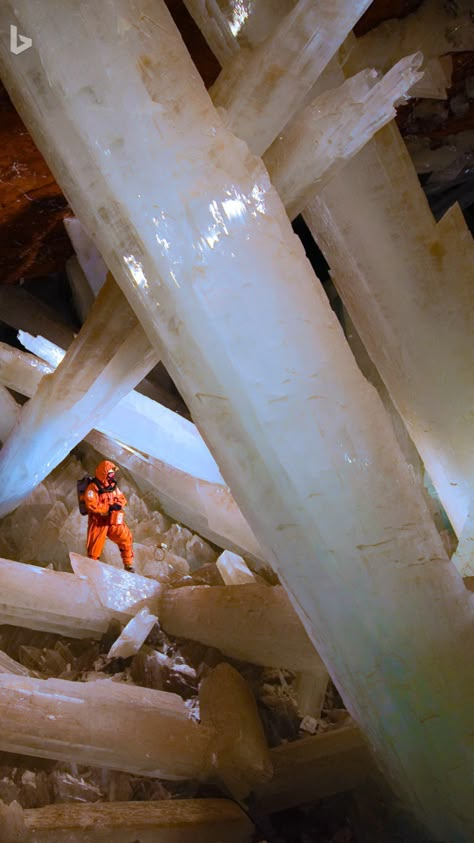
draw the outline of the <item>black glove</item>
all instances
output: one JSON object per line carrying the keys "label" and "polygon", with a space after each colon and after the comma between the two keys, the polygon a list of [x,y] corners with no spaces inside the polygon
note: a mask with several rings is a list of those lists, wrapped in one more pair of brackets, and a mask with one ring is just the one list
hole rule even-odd
{"label": "black glove", "polygon": [[122,510],[123,507],[120,504],[116,503],[109,507],[109,512]]}

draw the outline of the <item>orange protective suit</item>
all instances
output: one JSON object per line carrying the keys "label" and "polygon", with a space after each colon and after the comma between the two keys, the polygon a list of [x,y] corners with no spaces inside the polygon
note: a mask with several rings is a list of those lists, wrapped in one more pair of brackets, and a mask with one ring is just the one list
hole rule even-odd
{"label": "orange protective suit", "polygon": [[[115,464],[105,459],[97,466],[94,481],[88,485],[84,495],[84,499],[88,513],[87,553],[90,558],[99,559],[107,537],[118,545],[125,568],[131,568],[133,564],[133,540],[131,531],[125,523],[112,523],[118,513],[110,511],[110,507],[117,504],[124,508],[127,504],[127,500],[118,487],[116,481],[109,482],[108,474],[117,470]],[[121,512],[119,517],[123,517]]]}

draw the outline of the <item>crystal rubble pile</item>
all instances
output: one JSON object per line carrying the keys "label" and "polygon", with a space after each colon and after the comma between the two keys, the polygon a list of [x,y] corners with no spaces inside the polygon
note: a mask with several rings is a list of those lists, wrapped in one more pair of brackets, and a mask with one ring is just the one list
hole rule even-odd
{"label": "crystal rubble pile", "polygon": [[[120,4],[121,21],[138,13],[137,26],[124,29],[113,16],[120,11],[107,2],[100,6],[99,23],[87,28],[88,7],[84,2],[70,38],[68,8],[54,3],[54,20],[36,16],[37,9],[20,2],[4,11],[37,34],[36,46],[15,67],[2,45],[2,63],[9,83],[66,188],[80,217],[95,231],[102,252],[179,385],[195,418],[202,428],[237,499],[288,586],[334,676],[400,790],[421,819],[450,839],[467,840],[472,836],[472,802],[465,783],[469,780],[468,735],[473,733],[468,713],[452,696],[470,699],[473,671],[456,672],[454,652],[469,665],[465,631],[473,613],[459,578],[449,565],[429,515],[411,482],[378,400],[361,378],[325,301],[289,235],[288,221],[259,164],[222,128],[185,54],[161,3],[152,7]],[[185,248],[204,232],[209,233],[200,283],[188,283],[196,252]],[[324,395],[317,416],[307,412],[307,397],[316,398],[309,379],[317,364]],[[272,405],[281,392],[282,348],[289,373],[291,403]],[[67,50],[69,61],[62,64],[57,51],[36,53],[53,35]],[[94,53],[118,58],[115,77],[103,74]],[[439,753],[451,771],[449,782],[437,780],[432,755]],[[125,90],[137,107],[137,119],[120,122]],[[105,107],[91,110],[78,92],[93,90]],[[171,93],[159,66],[176,69],[176,86]],[[403,684],[391,660],[382,658],[385,652],[401,654]],[[161,217],[143,214],[144,203],[154,204],[159,194]],[[320,483],[315,491],[315,468],[308,465],[309,453],[319,457]],[[186,109],[162,108],[182,100],[192,88]],[[110,225],[111,212],[116,223],[124,206],[128,210],[125,225]],[[43,70],[49,77],[48,97],[39,81]],[[151,118],[157,103],[160,115],[159,134]],[[113,142],[126,123],[126,143]],[[231,300],[222,295],[222,277],[227,279]],[[185,221],[179,213],[178,198],[188,206]],[[175,189],[169,192],[164,182],[171,172]],[[229,235],[233,237],[231,265],[226,249]],[[131,148],[141,170],[129,165]],[[163,249],[156,253],[156,231],[161,228],[159,242]],[[253,303],[252,319],[247,318],[249,294]],[[68,143],[59,143],[64,131],[69,131]],[[289,277],[292,281],[292,301],[287,294]],[[225,337],[214,327],[224,322]],[[257,215],[265,208],[264,226]],[[74,120],[79,131],[69,133]],[[181,260],[172,259],[177,247]]]}
{"label": "crystal rubble pile", "polygon": [[[108,707],[113,706],[114,716],[127,723],[137,715],[147,735],[151,727],[146,718],[154,717],[153,730],[158,743],[163,734],[158,727],[163,703],[176,693],[185,698],[187,708],[195,718],[199,711],[197,692],[199,682],[209,679],[200,691],[201,711],[206,708],[205,722],[222,716],[227,728],[219,729],[220,748],[213,765],[213,778],[241,797],[257,787],[261,801],[272,799],[264,786],[271,783],[272,751],[268,752],[266,741],[273,747],[288,739],[294,740],[303,724],[292,688],[295,674],[249,665],[241,661],[231,668],[217,650],[181,639],[178,643],[157,626],[134,660],[109,659],[112,630],[98,642],[65,640],[45,632],[28,637],[28,631],[3,626],[0,646],[18,659],[3,656],[0,670],[16,675],[0,677],[0,695],[5,705],[1,743],[2,750],[63,759],[60,763],[40,767],[38,761],[16,758],[13,766],[6,756],[0,780],[0,798],[10,804],[14,799],[25,808],[38,808],[56,801],[69,803],[137,798],[141,801],[184,794],[199,785],[182,786],[167,780],[164,786],[145,779],[154,754],[165,764],[163,748],[132,751],[122,735],[117,753],[102,718],[109,718]],[[333,750],[331,735],[347,729],[330,707],[317,725],[321,735],[310,739],[304,754],[297,751],[288,757],[288,769],[300,771],[302,763],[314,773],[312,784],[303,791],[307,799],[317,798],[320,787],[324,795],[349,788],[364,780],[372,766],[357,730],[348,743],[338,736]],[[72,556],[76,576],[35,569],[37,575],[49,577],[51,582],[33,597],[37,605],[36,623],[42,617],[41,600],[55,601],[54,581],[75,580],[79,574],[95,584],[101,606],[108,602],[111,616],[125,622],[127,613],[142,606],[144,589],[141,577]],[[280,590],[280,600],[271,617],[262,607],[256,621],[269,628],[284,661],[295,662],[287,648],[292,624],[299,626]],[[187,531],[168,528],[175,549],[188,556],[194,571],[187,580],[200,582],[203,568],[198,568],[196,537],[188,538]],[[259,655],[252,646],[257,634],[248,629],[253,605],[236,601],[249,614],[239,620],[229,605],[231,627],[246,633],[252,659]],[[221,553],[220,568],[228,581],[246,569],[244,560]],[[165,767],[165,775],[189,776],[185,759],[197,752],[190,735],[180,755],[179,767]],[[286,778],[284,805],[300,804],[300,786],[297,777]],[[67,715],[68,705],[76,705],[80,699],[88,699],[83,721],[76,710],[77,736],[72,735],[73,722]],[[177,699],[173,697],[174,741],[182,740],[183,721],[178,719]],[[74,617],[74,598],[61,593],[73,621],[69,634],[77,634],[77,621]],[[134,685],[169,694],[148,700]],[[205,777],[206,764],[201,755],[193,778]],[[203,567],[216,569],[210,582],[223,583],[214,560]],[[247,570],[255,586],[271,594],[275,589],[254,581],[260,579]],[[138,776],[132,759],[148,758]],[[28,589],[26,581],[15,584],[26,600]],[[283,788],[284,765],[279,759],[279,788]],[[4,578],[15,563],[1,562]],[[1,586],[5,601],[11,591],[6,580]],[[215,693],[208,690],[216,685],[223,696],[219,705]],[[301,638],[293,647],[299,653],[306,646]],[[219,594],[223,586],[212,586],[204,591]],[[215,643],[220,643],[219,623],[215,623]],[[29,699],[27,711],[20,702],[26,693]],[[24,575],[28,578],[32,566],[22,565]],[[357,757],[356,771],[346,760]],[[228,586],[237,596],[243,586]],[[108,770],[83,765],[107,764]],[[208,547],[205,558],[217,559]],[[314,654],[308,654],[307,667],[314,662]],[[90,593],[82,603],[93,605]],[[64,816],[53,811],[44,817]],[[150,580],[151,595],[158,593]],[[260,722],[250,686],[257,701]],[[152,596],[147,605],[157,606]],[[133,706],[128,715],[122,707]],[[236,706],[237,692],[243,701]],[[146,707],[153,701],[153,714]],[[64,484],[71,480],[66,470]],[[224,698],[227,686],[231,697]],[[185,595],[190,589],[178,588]],[[26,679],[31,672],[37,679]],[[129,589],[120,589],[128,581]]]}
{"label": "crystal rubble pile", "polygon": [[[173,518],[182,522],[219,545],[243,553],[262,565],[264,561],[263,552],[228,489],[222,482],[216,483],[201,477],[220,477],[217,467],[194,425],[163,406],[132,391],[119,406],[119,413],[115,412],[110,419],[111,433],[118,432],[121,438],[119,442],[94,430],[86,439],[98,450],[130,470],[142,493],[150,492],[157,496],[163,509]],[[49,362],[0,342],[0,383],[29,397],[33,396],[44,376],[51,373],[63,356],[62,350],[41,338],[28,337],[21,333],[23,342],[47,358]],[[148,454],[143,454],[143,449],[161,455],[165,461]],[[108,432],[107,416],[99,426]],[[80,552],[80,548],[74,545],[68,549]],[[76,484],[71,477],[72,487]]]}

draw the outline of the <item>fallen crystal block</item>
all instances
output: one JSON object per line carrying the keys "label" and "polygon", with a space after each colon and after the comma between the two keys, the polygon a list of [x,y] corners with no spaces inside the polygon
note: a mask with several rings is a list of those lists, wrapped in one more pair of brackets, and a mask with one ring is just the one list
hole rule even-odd
{"label": "fallen crystal block", "polygon": [[158,618],[150,613],[147,608],[142,608],[126,626],[117,640],[112,646],[108,654],[108,658],[127,658],[137,653],[155,624]]}
{"label": "fallen crystal block", "polygon": [[224,782],[230,793],[237,799],[246,798],[254,786],[264,783],[272,778],[273,769],[267,744],[253,693],[244,678],[230,665],[222,663],[201,682],[199,691],[201,722],[215,729],[216,735],[213,756],[217,774]]}
{"label": "fallen crystal block", "polygon": [[109,615],[123,621],[128,619],[146,606],[152,612],[158,612],[162,589],[159,583],[144,577],[124,571],[90,558],[71,553],[70,557],[73,570],[75,574],[86,579],[93,589],[102,607],[107,610]]}

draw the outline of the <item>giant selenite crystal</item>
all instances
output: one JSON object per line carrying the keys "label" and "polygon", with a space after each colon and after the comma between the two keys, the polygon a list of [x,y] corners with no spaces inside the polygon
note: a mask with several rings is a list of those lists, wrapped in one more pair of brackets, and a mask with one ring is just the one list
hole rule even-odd
{"label": "giant selenite crystal", "polygon": [[19,420],[0,453],[0,515],[7,514],[39,484],[95,425],[103,414],[110,413],[121,397],[126,395],[158,361],[158,355],[151,347],[121,291],[117,291],[114,280],[110,276],[98,296],[87,320],[54,373],[42,379],[31,401],[22,410]]}
{"label": "giant selenite crystal", "polygon": [[224,119],[238,136],[245,137],[252,151],[261,155],[274,140],[278,132],[303,104],[306,96],[330,60],[359,18],[370,4],[370,0],[324,0],[315,5],[313,0],[298,0],[294,7],[279,23],[270,37],[262,45],[246,54],[239,54],[226,65],[210,91],[215,105],[225,108]]}
{"label": "giant selenite crystal", "polygon": [[225,130],[163,4],[147,0],[51,1],[48,6],[17,0],[2,4],[0,25],[34,33],[33,46],[16,59],[3,41],[0,45],[0,64],[7,87],[88,230],[94,232],[100,250],[181,391],[240,507],[278,570],[348,706],[369,737],[392,780],[417,813],[439,835],[457,843],[470,841],[474,830],[472,793],[474,712],[462,702],[473,698],[472,640],[473,600],[446,556],[426,506],[414,486],[376,392],[364,381],[329,305],[291,231],[284,209],[259,160],[249,155],[246,146]]}
{"label": "giant selenite crystal", "polygon": [[0,712],[1,718],[0,749],[4,751],[126,771],[131,773],[171,779],[204,778],[209,771],[209,756],[212,731],[191,721],[183,700],[177,695],[135,686],[107,679],[84,683],[58,679],[39,679],[0,673]]}

